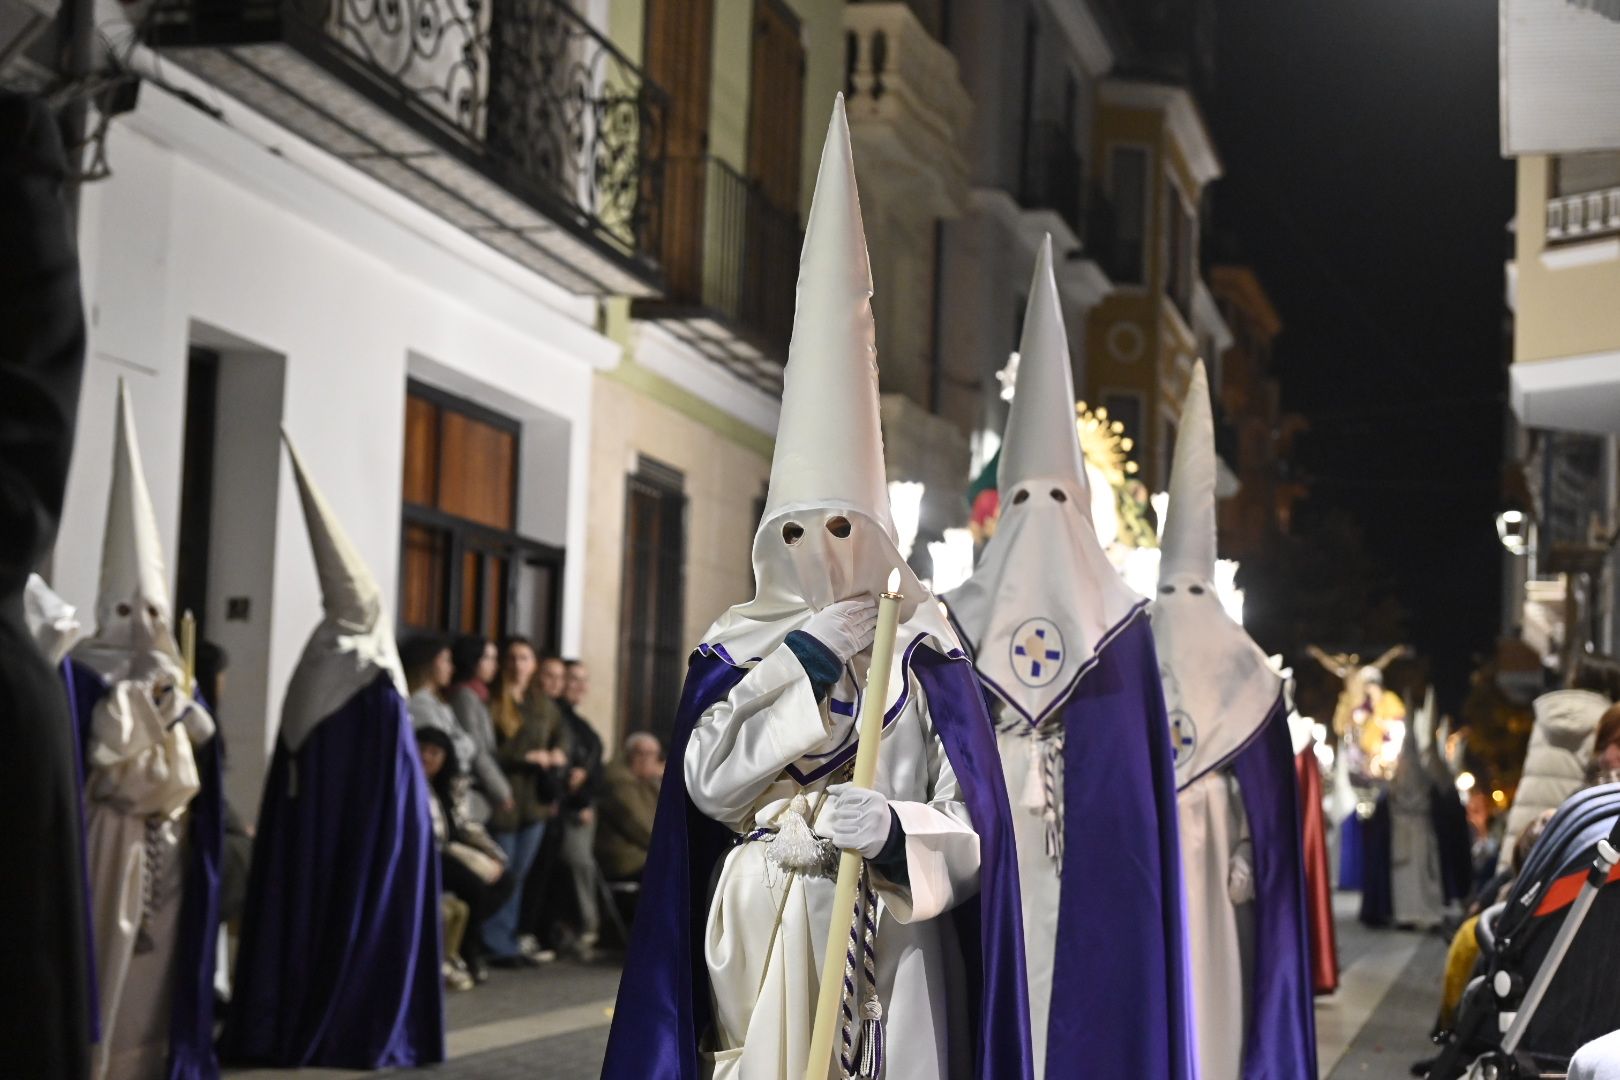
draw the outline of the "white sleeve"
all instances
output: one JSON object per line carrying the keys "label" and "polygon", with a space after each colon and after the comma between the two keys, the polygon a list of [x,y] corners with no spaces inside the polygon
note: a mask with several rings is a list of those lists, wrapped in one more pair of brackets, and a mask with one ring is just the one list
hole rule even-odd
{"label": "white sleeve", "polygon": [[903,923],[926,920],[952,908],[977,893],[980,862],[980,840],[962,797],[954,770],[926,711],[926,702],[918,701],[926,720],[930,799],[926,802],[891,800],[890,805],[904,830],[908,888],[901,888],[878,877],[877,882],[890,915]]}
{"label": "white sleeve", "polygon": [[755,801],[788,765],[820,746],[831,735],[823,707],[816,701],[812,684],[800,661],[785,644],[755,665],[724,699],[714,704],[699,718],[685,752],[683,766],[688,794],[694,804],[707,816],[740,832],[748,826]]}
{"label": "white sleeve", "polygon": [[1229,900],[1235,905],[1254,901],[1256,886],[1254,878],[1253,844],[1239,783],[1234,775],[1227,773],[1225,786],[1230,820],[1230,830],[1228,834],[1232,839],[1229,860],[1227,887]]}

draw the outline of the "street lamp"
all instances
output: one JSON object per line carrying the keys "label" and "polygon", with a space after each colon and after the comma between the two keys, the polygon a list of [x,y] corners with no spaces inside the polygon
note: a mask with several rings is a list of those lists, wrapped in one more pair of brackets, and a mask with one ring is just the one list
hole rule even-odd
{"label": "street lamp", "polygon": [[1529,551],[1533,523],[1523,511],[1516,509],[1507,509],[1496,516],[1496,527],[1499,538],[1505,549],[1515,556],[1526,555]]}

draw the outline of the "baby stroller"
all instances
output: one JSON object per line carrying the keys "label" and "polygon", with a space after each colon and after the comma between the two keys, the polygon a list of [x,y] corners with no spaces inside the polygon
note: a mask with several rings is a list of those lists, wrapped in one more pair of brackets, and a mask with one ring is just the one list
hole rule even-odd
{"label": "baby stroller", "polygon": [[1497,1080],[1562,1077],[1575,1050],[1590,1039],[1620,1027],[1620,853],[1620,784],[1608,784],[1576,793],[1560,807],[1531,852],[1505,901],[1486,910],[1479,919],[1480,969],[1459,1004],[1457,1025],[1428,1073],[1430,1080]]}

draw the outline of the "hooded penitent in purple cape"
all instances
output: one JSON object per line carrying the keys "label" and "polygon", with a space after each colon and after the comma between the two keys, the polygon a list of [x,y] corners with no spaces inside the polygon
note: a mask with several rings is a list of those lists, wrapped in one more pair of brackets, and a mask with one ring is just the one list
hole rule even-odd
{"label": "hooded penitent in purple cape", "polygon": [[425,1065],[444,1060],[439,867],[433,844],[427,786],[416,751],[392,640],[375,583],[293,453],[293,465],[316,558],[326,614],[300,660],[288,691],[278,742],[265,785],[245,906],[232,1005],[222,1046],[227,1060],[283,1067],[377,1068]]}
{"label": "hooded penitent in purple cape", "polygon": [[168,590],[156,523],[142,468],[129,393],[119,385],[113,465],[94,635],[74,647],[67,675],[85,758],[86,833],[100,1027],[91,1073],[98,1078],[167,1076],[171,1080],[206,1080],[219,1074],[213,1044],[215,950],[217,941],[219,870],[223,833],[221,764],[212,716],[187,691],[181,657],[170,629]]}
{"label": "hooded penitent in purple cape", "polygon": [[[900,557],[885,486],[867,258],[841,99],[829,127],[801,262],[797,310],[766,508],[753,546],[756,598],[721,615],[691,661],[677,716],[634,930],[602,1074],[614,1080],[773,1080],[804,1077],[832,906],[836,850],[815,837],[837,837],[865,857],[851,977],[844,980],[844,1016],[828,1075],[845,1075],[866,1056],[869,1074],[891,1080],[1027,1080],[1029,1057],[1017,875],[1009,812],[992,733],[973,674],[939,608]],[[865,689],[871,637],[838,630],[839,613],[870,612],[891,571],[898,571],[899,629],[871,792],[838,788],[856,752],[853,724]]]}
{"label": "hooded penitent in purple cape", "polygon": [[1192,1076],[1192,1049],[1173,766],[1152,637],[1143,614],[1144,601],[1123,584],[1101,548],[1091,516],[1092,497],[1081,454],[1067,344],[1048,239],[1039,253],[1020,345],[1018,377],[997,473],[1003,508],[997,530],[971,578],[945,598],[999,719],[997,748],[1013,808],[1030,992],[1032,1041],[1037,1076],[1136,1076],[1185,1079]]}
{"label": "hooded penitent in purple cape", "polygon": [[[1150,610],[1176,756],[1180,833],[1187,895],[1198,1053],[1202,1080],[1267,1080],[1316,1074],[1313,995],[1298,789],[1281,678],[1239,624],[1226,613],[1216,591],[1215,457],[1212,416],[1204,368],[1196,363],[1183,406],[1170,483],[1169,513],[1163,530],[1158,591]],[[1243,949],[1241,925],[1252,918],[1252,950]]]}

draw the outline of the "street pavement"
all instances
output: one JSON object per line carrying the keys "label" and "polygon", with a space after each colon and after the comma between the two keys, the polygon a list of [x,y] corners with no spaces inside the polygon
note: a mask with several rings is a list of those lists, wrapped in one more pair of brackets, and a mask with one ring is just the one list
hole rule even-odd
{"label": "street pavement", "polygon": [[[488,983],[474,991],[447,996],[450,1060],[441,1066],[414,1071],[433,1080],[534,1080],[594,1080],[599,1074],[618,977],[616,962],[605,960],[591,964],[563,961],[532,971],[496,971]],[[1397,1080],[1408,1075],[1409,1064],[1432,1053],[1427,1036],[1439,999],[1445,944],[1436,934],[1367,930],[1355,920],[1356,894],[1338,894],[1335,899],[1341,967],[1341,989],[1317,1005],[1320,1076],[1326,1080]],[[325,1070],[297,1071],[298,1080],[335,1080],[379,1074]],[[226,1070],[230,1080],[271,1080],[295,1074],[270,1070]]]}

